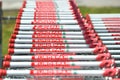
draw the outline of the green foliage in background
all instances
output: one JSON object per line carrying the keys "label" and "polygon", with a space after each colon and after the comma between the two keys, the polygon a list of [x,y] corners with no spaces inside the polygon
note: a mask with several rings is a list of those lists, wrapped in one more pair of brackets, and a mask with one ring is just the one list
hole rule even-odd
{"label": "green foliage in background", "polygon": [[[7,54],[7,52],[9,40],[10,37],[12,32],[13,32],[15,23],[15,20],[3,20],[2,23],[3,21],[2,30],[2,53],[3,55]],[[3,16],[17,16],[18,12],[18,10],[11,10],[9,11],[8,9],[7,11],[3,11]]]}
{"label": "green foliage in background", "polygon": [[96,14],[99,13],[97,14],[108,13],[120,13],[120,7],[89,7],[81,6],[79,7],[81,12],[84,16],[89,13],[89,14],[96,13]]}
{"label": "green foliage in background", "polygon": [[[15,22],[15,20],[5,20],[3,21],[2,36],[2,52],[4,56],[7,52],[9,39],[11,35],[12,31],[13,33]],[[80,8],[79,6],[80,10],[84,16],[88,13],[120,13],[120,7],[102,7],[102,8],[88,7],[80,6]],[[4,16],[17,16],[18,12],[18,10],[13,10],[9,11],[3,11]]]}

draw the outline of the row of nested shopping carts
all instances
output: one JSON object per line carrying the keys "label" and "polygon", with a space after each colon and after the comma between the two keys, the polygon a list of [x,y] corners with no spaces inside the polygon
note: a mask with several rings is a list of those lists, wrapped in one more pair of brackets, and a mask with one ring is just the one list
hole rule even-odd
{"label": "row of nested shopping carts", "polygon": [[3,64],[3,69],[0,69],[0,80],[120,80],[120,14],[88,14],[85,19],[85,17],[83,17],[74,0],[25,0],[22,7],[20,10],[16,20],[16,23],[14,31],[10,39],[9,44],[8,54],[4,57]]}

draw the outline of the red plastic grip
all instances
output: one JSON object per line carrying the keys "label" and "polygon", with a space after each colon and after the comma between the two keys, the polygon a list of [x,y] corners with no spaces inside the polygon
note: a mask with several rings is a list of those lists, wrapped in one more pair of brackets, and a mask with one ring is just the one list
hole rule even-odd
{"label": "red plastic grip", "polygon": [[12,38],[16,38],[16,34],[12,34],[11,36]]}
{"label": "red plastic grip", "polygon": [[103,76],[104,76],[107,77],[105,76],[112,77],[116,76],[117,72],[118,74],[118,69],[114,68],[115,69],[106,69],[104,73],[103,72]]}
{"label": "red plastic grip", "polygon": [[10,43],[15,43],[15,39],[11,39],[10,37],[9,42]]}
{"label": "red plastic grip", "polygon": [[109,68],[116,63],[115,62],[112,58],[112,60],[103,60],[100,65],[101,68]]}
{"label": "red plastic grip", "polygon": [[8,54],[13,54],[14,53],[14,49],[13,48],[9,48],[8,50]]}
{"label": "red plastic grip", "polygon": [[14,43],[9,43],[9,48],[14,48]]}
{"label": "red plastic grip", "polygon": [[6,70],[0,69],[0,77],[5,76],[6,76],[7,73]]}
{"label": "red plastic grip", "polygon": [[98,54],[96,58],[96,60],[100,61],[103,60],[107,60],[111,58],[111,57],[110,53],[106,53],[102,54]]}
{"label": "red plastic grip", "polygon": [[4,60],[8,61],[6,60],[10,61],[11,59],[11,55],[6,55],[4,56]]}
{"label": "red plastic grip", "polygon": [[10,67],[10,62],[8,61],[3,61],[3,67],[6,68]]}

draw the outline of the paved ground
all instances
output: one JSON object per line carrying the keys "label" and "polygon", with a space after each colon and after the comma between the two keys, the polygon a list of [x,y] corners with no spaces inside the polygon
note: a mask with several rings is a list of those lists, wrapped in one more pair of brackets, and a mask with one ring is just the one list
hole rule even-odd
{"label": "paved ground", "polygon": [[[120,6],[120,0],[77,0],[77,3],[82,6],[93,6],[100,7],[103,6],[101,7],[106,6]],[[21,7],[22,3],[23,0],[3,0],[3,9],[19,9]]]}

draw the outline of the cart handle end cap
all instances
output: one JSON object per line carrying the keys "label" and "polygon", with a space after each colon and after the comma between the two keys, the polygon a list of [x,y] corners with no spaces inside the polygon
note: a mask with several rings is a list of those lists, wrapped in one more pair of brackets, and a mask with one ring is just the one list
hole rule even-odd
{"label": "cart handle end cap", "polygon": [[89,39],[85,39],[87,44],[95,43],[99,41],[98,40],[97,38],[93,39],[95,38],[87,38]]}
{"label": "cart handle end cap", "polygon": [[85,24],[85,28],[88,29],[93,29],[93,26],[90,24]]}
{"label": "cart handle end cap", "polygon": [[11,43],[14,43],[15,41],[15,39],[9,39],[10,44]]}
{"label": "cart handle end cap", "polygon": [[115,63],[114,59],[110,60],[103,60],[100,65],[101,68],[110,68],[114,63],[115,65]]}
{"label": "cart handle end cap", "polygon": [[84,35],[88,34],[92,34],[96,32],[93,30],[85,30],[84,34],[83,32]]}
{"label": "cart handle end cap", "polygon": [[7,75],[6,74],[6,70],[0,69],[0,77]]}
{"label": "cart handle end cap", "polygon": [[86,39],[92,38],[96,38],[97,36],[97,35],[93,33],[94,34],[85,34],[84,37]]}
{"label": "cart handle end cap", "polygon": [[90,40],[91,40],[92,43],[98,42],[99,40],[99,38],[97,37],[93,38],[93,37],[87,39]]}
{"label": "cart handle end cap", "polygon": [[89,48],[100,47],[104,45],[101,43],[92,43],[89,45],[91,47]]}
{"label": "cart handle end cap", "polygon": [[10,62],[8,61],[3,61],[3,67],[6,68],[10,67]]}
{"label": "cart handle end cap", "polygon": [[87,23],[87,19],[83,18],[82,17],[82,22],[85,23]]}
{"label": "cart handle end cap", "polygon": [[107,77],[105,76],[112,77],[113,77],[117,75],[116,73],[119,71],[115,68],[113,69],[106,69],[103,74],[103,76],[104,76]]}
{"label": "cart handle end cap", "polygon": [[9,48],[14,48],[14,44],[12,43],[10,43],[9,46]]}
{"label": "cart handle end cap", "polygon": [[108,49],[104,46],[100,47],[95,47],[94,52],[94,54],[103,53],[105,53],[107,50]]}
{"label": "cart handle end cap", "polygon": [[21,19],[16,19],[16,24],[19,24]]}
{"label": "cart handle end cap", "polygon": [[20,25],[19,24],[15,24],[15,28],[18,28],[19,30]]}
{"label": "cart handle end cap", "polygon": [[98,54],[96,58],[97,61],[98,59],[98,61],[110,59],[111,55],[108,53],[104,53],[102,54]]}
{"label": "cart handle end cap", "polygon": [[16,30],[12,33],[14,34],[18,34],[18,31]]}
{"label": "cart handle end cap", "polygon": [[16,38],[16,34],[12,34],[11,38],[12,36],[12,38]]}
{"label": "cart handle end cap", "polygon": [[10,49],[12,48],[8,49],[8,53],[11,54],[15,53],[14,52],[14,49]]}
{"label": "cart handle end cap", "polygon": [[9,55],[5,55],[4,58],[4,60],[9,60],[7,61],[11,60],[11,56]]}
{"label": "cart handle end cap", "polygon": [[21,19],[22,14],[21,16],[20,12],[17,17],[17,19]]}

